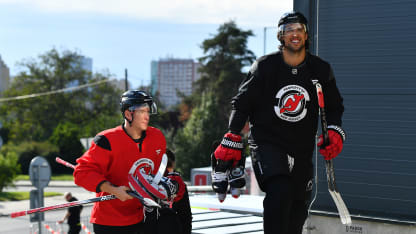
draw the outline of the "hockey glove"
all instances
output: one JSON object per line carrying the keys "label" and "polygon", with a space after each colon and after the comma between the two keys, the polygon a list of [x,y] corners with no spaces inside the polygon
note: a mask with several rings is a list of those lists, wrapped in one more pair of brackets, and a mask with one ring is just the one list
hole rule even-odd
{"label": "hockey glove", "polygon": [[231,169],[228,179],[230,185],[231,193],[234,198],[238,198],[240,196],[241,190],[245,185],[246,184],[244,172],[245,170],[245,158],[242,158],[239,162],[237,166]]}
{"label": "hockey glove", "polygon": [[243,144],[240,135],[235,134],[231,133],[226,133],[223,138],[220,145],[216,149],[211,157],[212,167],[212,174],[211,172],[212,180],[212,186],[213,190],[217,193],[219,201],[224,202],[228,188],[228,181],[231,169],[236,166],[242,157]]}
{"label": "hockey glove", "polygon": [[212,186],[213,190],[217,193],[218,198],[220,202],[224,202],[228,188],[228,181],[229,169],[231,168],[232,162],[233,161],[229,161],[217,160],[214,155],[215,154],[211,154],[211,162],[212,170],[211,174],[212,182]]}
{"label": "hockey glove", "polygon": [[185,193],[186,185],[178,172],[170,172],[172,173],[168,173],[167,176],[172,183],[177,185],[176,188],[176,193],[175,193],[173,202],[176,202],[182,199]]}
{"label": "hockey glove", "polygon": [[230,133],[226,133],[223,138],[220,145],[217,147],[214,153],[215,157],[217,160],[228,161],[232,161],[235,166],[240,159],[241,159],[243,147],[241,136],[236,134]]}
{"label": "hockey glove", "polygon": [[343,142],[345,139],[345,134],[343,130],[339,127],[337,126],[328,126],[328,131],[329,143],[326,147],[322,147],[323,143],[323,135],[320,136],[319,139],[317,146],[322,148],[318,151],[324,156],[325,160],[330,160],[334,158],[340,153],[341,153],[343,146]]}

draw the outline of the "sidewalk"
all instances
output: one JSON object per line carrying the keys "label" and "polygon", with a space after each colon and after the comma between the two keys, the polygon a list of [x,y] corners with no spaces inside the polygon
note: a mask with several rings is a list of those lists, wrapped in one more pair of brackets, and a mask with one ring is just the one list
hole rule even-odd
{"label": "sidewalk", "polygon": [[[73,181],[50,181],[48,185],[48,187],[77,187]],[[15,181],[14,184],[19,187],[20,186],[25,187],[29,186],[29,187],[33,186],[31,181],[29,180],[17,180],[19,181]]]}
{"label": "sidewalk", "polygon": [[[83,200],[95,197],[95,193],[87,191],[75,185],[73,181],[50,181],[48,187],[45,188],[45,190],[52,190],[59,187],[63,188],[67,188],[66,191],[71,191],[75,197],[79,200]],[[30,205],[30,200],[23,200],[21,201],[0,201],[0,217],[8,216],[11,212],[22,211],[29,209]],[[55,196],[51,197],[44,197],[44,206],[48,206],[65,203],[65,201],[62,196]],[[22,180],[14,182],[17,191],[19,187],[22,188],[27,188],[31,187],[35,189],[32,185],[31,181]],[[8,187],[5,191],[12,191],[15,189],[12,187]]]}

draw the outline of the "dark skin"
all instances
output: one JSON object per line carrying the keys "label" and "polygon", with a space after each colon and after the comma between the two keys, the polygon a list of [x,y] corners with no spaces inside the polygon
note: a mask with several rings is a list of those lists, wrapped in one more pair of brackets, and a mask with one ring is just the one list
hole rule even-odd
{"label": "dark skin", "polygon": [[291,31],[282,35],[280,39],[284,41],[284,46],[282,52],[285,63],[291,66],[296,66],[300,64],[304,61],[306,54],[306,49],[305,45],[307,38],[308,40],[308,35],[303,28],[302,24],[298,23],[288,25],[294,27]]}

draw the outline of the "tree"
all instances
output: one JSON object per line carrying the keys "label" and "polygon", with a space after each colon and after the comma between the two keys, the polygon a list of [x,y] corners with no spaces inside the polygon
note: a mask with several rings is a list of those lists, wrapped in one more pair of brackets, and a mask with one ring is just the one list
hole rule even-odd
{"label": "tree", "polygon": [[228,117],[231,111],[231,107],[230,103],[232,96],[236,94],[239,85],[245,76],[242,69],[252,63],[255,59],[253,52],[247,49],[247,41],[248,37],[253,35],[250,30],[246,31],[239,29],[233,21],[224,24],[219,27],[218,33],[211,38],[204,40],[201,46],[205,55],[199,59],[201,66],[199,71],[202,75],[200,79],[195,84],[197,88],[192,95],[184,99],[181,105],[181,117],[187,117],[189,112],[192,113],[188,119],[184,128],[179,131],[174,143],[175,150],[178,158],[177,163],[179,168],[187,179],[188,178],[191,167],[208,166],[211,152],[212,154],[212,143],[219,140],[226,131],[228,123]]}
{"label": "tree", "polygon": [[[76,164],[75,160],[77,157],[82,155],[84,150],[82,145],[80,141],[80,128],[76,125],[72,123],[68,122],[60,122],[49,139],[50,142],[55,145],[59,148],[59,157],[66,161],[70,162],[72,164]],[[72,172],[72,169],[64,167],[63,168],[60,164],[59,167],[52,167],[53,171],[58,172],[65,172],[69,173]],[[55,160],[55,158],[47,158],[51,166],[52,165],[56,165]]]}
{"label": "tree", "polygon": [[212,93],[207,93],[202,97],[200,105],[193,109],[192,114],[185,127],[180,131],[178,133],[174,141],[176,148],[175,150],[178,164],[178,170],[182,173],[185,178],[189,178],[191,168],[202,167],[209,165],[210,161],[210,154],[212,151],[212,144],[224,131],[224,127],[220,127],[219,119],[212,113],[216,113],[215,97],[212,96]]}
{"label": "tree", "polygon": [[[118,106],[120,91],[116,89],[108,82],[103,82],[102,84],[72,91],[61,92],[50,95],[31,98],[20,100],[13,100],[1,103],[0,110],[0,116],[2,117],[4,127],[9,130],[9,140],[16,142],[28,140],[41,141],[47,140],[51,135],[58,124],[62,122],[70,122],[82,126],[88,125],[101,115],[110,116],[119,119]],[[13,80],[10,88],[4,92],[4,97],[12,97],[47,92],[77,86],[108,79],[108,75],[98,74],[93,75],[89,71],[83,70],[81,64],[82,56],[76,52],[68,51],[60,52],[53,49],[39,56],[38,60],[28,60],[19,64],[24,68]],[[82,131],[81,135],[89,136],[96,133]]]}
{"label": "tree", "polygon": [[231,108],[230,103],[232,96],[236,94],[239,85],[246,75],[242,70],[245,66],[250,66],[255,59],[254,53],[247,48],[247,43],[248,37],[254,35],[250,30],[246,31],[239,29],[232,20],[220,26],[218,30],[218,34],[211,38],[205,40],[202,45],[203,50],[205,55],[199,59],[202,65],[200,69],[201,79],[197,81],[197,87],[196,94],[206,92],[213,92],[217,98],[218,116],[226,125],[228,118]]}
{"label": "tree", "polygon": [[18,163],[18,159],[16,154],[14,153],[10,152],[6,154],[4,154],[0,153],[0,172],[1,170],[0,177],[0,192],[2,192],[3,188],[7,186],[13,185],[13,180],[15,179],[17,175],[20,171],[20,166]]}
{"label": "tree", "polygon": [[[36,142],[40,143],[55,139],[55,143],[59,144],[59,152],[70,154],[76,152],[69,161],[74,161],[82,152],[73,149],[79,149],[79,138],[93,136],[100,131],[118,125],[122,121],[119,109],[119,99],[121,92],[112,83],[108,82],[110,74],[92,73],[82,68],[82,62],[83,56],[76,52],[66,50],[61,52],[53,49],[35,59],[26,60],[20,63],[21,71],[12,81],[11,87],[3,93],[3,98],[50,92],[78,86],[90,84],[87,88],[58,92],[48,95],[40,95],[30,98],[0,102],[0,116],[3,126],[8,131],[2,131],[2,135],[7,133],[7,138],[10,144],[20,145],[26,142]],[[63,139],[67,142],[71,142],[71,145],[62,144],[57,139]],[[61,126],[74,126],[76,131],[72,128],[66,128]],[[73,131],[67,134],[66,130]],[[91,85],[95,82],[100,84]]]}

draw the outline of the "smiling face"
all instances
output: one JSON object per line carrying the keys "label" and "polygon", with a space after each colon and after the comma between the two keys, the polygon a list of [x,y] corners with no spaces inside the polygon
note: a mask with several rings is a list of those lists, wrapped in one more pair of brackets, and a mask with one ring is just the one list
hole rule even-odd
{"label": "smiling face", "polygon": [[289,51],[295,53],[303,51],[305,49],[305,45],[307,38],[308,40],[308,35],[306,32],[306,27],[304,24],[298,23],[289,23],[291,24],[282,25],[279,31],[278,37],[280,41],[284,43],[284,48]]}

